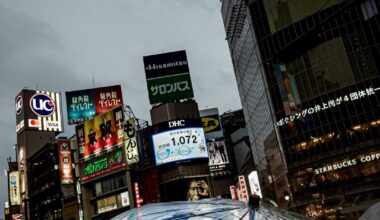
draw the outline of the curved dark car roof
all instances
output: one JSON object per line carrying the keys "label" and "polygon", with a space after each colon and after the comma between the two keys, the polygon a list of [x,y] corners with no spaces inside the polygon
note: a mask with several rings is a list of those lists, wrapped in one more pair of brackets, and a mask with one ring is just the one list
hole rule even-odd
{"label": "curved dark car roof", "polygon": [[[225,220],[249,219],[249,209],[246,203],[234,200],[213,198],[211,199],[205,199],[197,201],[183,201],[160,203],[155,203],[144,205],[144,206],[127,211],[113,218],[113,220],[153,220],[196,219],[227,219]],[[255,220],[266,219],[309,219],[298,214],[262,205],[255,213]]]}

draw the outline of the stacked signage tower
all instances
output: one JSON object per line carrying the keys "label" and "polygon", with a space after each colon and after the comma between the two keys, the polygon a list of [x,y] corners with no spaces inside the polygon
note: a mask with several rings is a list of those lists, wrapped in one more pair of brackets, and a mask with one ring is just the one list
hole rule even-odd
{"label": "stacked signage tower", "polygon": [[122,94],[120,85],[106,87],[67,92],[66,93],[68,118],[69,124],[76,124],[76,143],[78,151],[77,159],[79,164],[78,170],[80,178],[78,179],[77,188],[78,194],[82,195],[78,198],[82,205],[81,210],[85,219],[103,219],[111,217],[134,206],[130,173],[127,167],[139,161],[139,156],[137,148],[136,131],[137,127],[140,127],[133,115],[129,107],[123,106]]}
{"label": "stacked signage tower", "polygon": [[[59,219],[63,219],[65,199],[63,192],[63,187],[74,188],[71,181],[62,182],[62,177],[58,168],[64,168],[59,166],[58,147],[55,142],[55,136],[63,131],[63,123],[61,113],[61,93],[29,90],[22,90],[15,99],[16,107],[17,156],[18,160],[18,175],[16,183],[16,187],[13,187],[13,193],[9,196],[13,199],[12,194],[19,196],[19,200],[21,215],[26,219],[38,219],[42,218]],[[66,167],[65,177],[69,180],[73,178],[72,167]],[[67,153],[65,161],[70,161],[71,157],[67,157]],[[44,168],[38,171],[39,167]]]}
{"label": "stacked signage tower", "polygon": [[208,166],[208,159],[207,146],[197,104],[193,99],[193,93],[189,71],[188,63],[185,51],[177,51],[173,52],[147,56],[143,57],[145,69],[150,102],[153,106],[151,112],[152,126],[150,130],[152,137],[154,159],[156,168],[154,169],[157,174],[157,181],[159,184],[159,201],[190,200],[194,200],[202,198],[210,197],[212,193],[210,174]]}

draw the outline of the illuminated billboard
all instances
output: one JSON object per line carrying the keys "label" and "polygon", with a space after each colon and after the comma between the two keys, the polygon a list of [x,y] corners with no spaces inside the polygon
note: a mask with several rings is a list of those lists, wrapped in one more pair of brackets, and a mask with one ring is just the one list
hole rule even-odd
{"label": "illuminated billboard", "polygon": [[136,136],[137,134],[136,123],[136,119],[134,118],[130,118],[125,121],[124,126],[124,127],[125,149],[127,162],[128,165],[133,164],[139,162],[139,155]]}
{"label": "illuminated billboard", "polygon": [[70,144],[69,140],[58,140],[59,159],[60,163],[59,162],[60,167],[61,183],[64,184],[72,184],[74,179],[73,175],[73,171],[72,154],[69,145]]}
{"label": "illuminated billboard", "polygon": [[18,171],[14,171],[9,173],[9,191],[10,205],[20,205],[20,188],[19,173]]}
{"label": "illuminated billboard", "polygon": [[124,139],[123,130],[123,124],[124,118],[122,106],[116,108],[105,113],[101,115],[96,116],[92,119],[84,122],[86,123],[76,126],[76,132],[79,151],[80,158],[87,158],[93,155],[99,154],[104,151],[109,151],[123,143]]}
{"label": "illuminated billboard", "polygon": [[199,111],[202,122],[204,128],[206,139],[209,139],[223,137],[223,133],[221,123],[220,121],[218,108],[209,108],[211,109],[206,109]]}
{"label": "illuminated billboard", "polygon": [[152,137],[154,149],[155,153],[156,165],[160,165],[168,163],[173,162],[189,159],[202,158],[208,158],[207,147],[205,139],[203,127],[199,126],[192,126],[191,120],[183,120],[178,120],[161,123],[157,126],[162,128],[161,129],[167,126],[168,130],[154,134]]}
{"label": "illuminated billboard", "polygon": [[150,103],[152,104],[171,101],[188,98],[194,97],[192,87],[186,55],[186,50],[172,52],[154,55],[147,56],[143,57],[148,89]]}
{"label": "illuminated billboard", "polygon": [[100,157],[85,163],[83,166],[81,171],[82,181],[85,181],[110,172],[121,168],[127,165],[126,162],[125,157],[122,150],[120,149]]}
{"label": "illuminated billboard", "polygon": [[257,171],[252,171],[248,176],[248,178],[251,190],[252,195],[257,195],[261,197],[259,198],[262,198],[262,194],[260,186],[259,178],[258,177]]}
{"label": "illuminated billboard", "polygon": [[15,99],[16,125],[16,131],[18,135],[23,129],[32,130],[46,131],[63,132],[63,125],[61,111],[61,97],[60,93],[35,90],[22,90]]}
{"label": "illuminated billboard", "polygon": [[121,89],[121,85],[114,85],[116,86],[103,87],[91,89],[82,90],[66,92],[66,96],[68,119],[68,124],[72,124],[79,123],[92,118],[98,115],[106,112],[110,110],[123,104]]}
{"label": "illuminated billboard", "polygon": [[209,164],[211,175],[212,176],[219,176],[228,175],[231,173],[229,165],[229,160],[225,142],[224,140],[217,140],[213,141],[207,141],[209,160]]}

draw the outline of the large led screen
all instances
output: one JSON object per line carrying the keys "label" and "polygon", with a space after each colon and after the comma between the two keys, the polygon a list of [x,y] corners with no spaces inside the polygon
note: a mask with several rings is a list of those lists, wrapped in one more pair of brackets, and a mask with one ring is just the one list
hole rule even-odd
{"label": "large led screen", "polygon": [[152,136],[154,148],[155,153],[156,165],[160,165],[172,162],[189,159],[200,158],[208,158],[207,147],[205,139],[204,131],[202,127],[189,127],[185,128],[180,128],[159,133]]}

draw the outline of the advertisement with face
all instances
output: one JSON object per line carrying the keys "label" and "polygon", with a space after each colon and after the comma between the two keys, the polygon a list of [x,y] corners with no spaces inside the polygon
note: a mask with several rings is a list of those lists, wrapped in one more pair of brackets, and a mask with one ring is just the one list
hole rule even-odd
{"label": "advertisement with face", "polygon": [[82,122],[96,116],[97,115],[102,114],[110,110],[123,104],[121,89],[121,85],[114,85],[116,86],[101,87],[93,89],[80,90],[74,91],[66,92],[66,97],[68,117],[68,124],[74,124]]}
{"label": "advertisement with face", "polygon": [[209,188],[206,177],[201,179],[193,179],[189,180],[188,187],[187,198],[185,198],[189,201],[198,200],[211,197],[210,196]]}
{"label": "advertisement with face", "polygon": [[14,171],[9,173],[9,188],[10,204],[13,205],[20,205],[20,188],[19,173],[18,171]]}
{"label": "advertisement with face", "polygon": [[79,150],[80,157],[86,158],[94,154],[102,152],[104,150],[109,150],[113,147],[123,143],[124,139],[123,130],[123,123],[124,119],[122,107],[120,106],[101,115],[99,115],[90,120],[84,122],[84,124],[76,126],[76,131]]}

